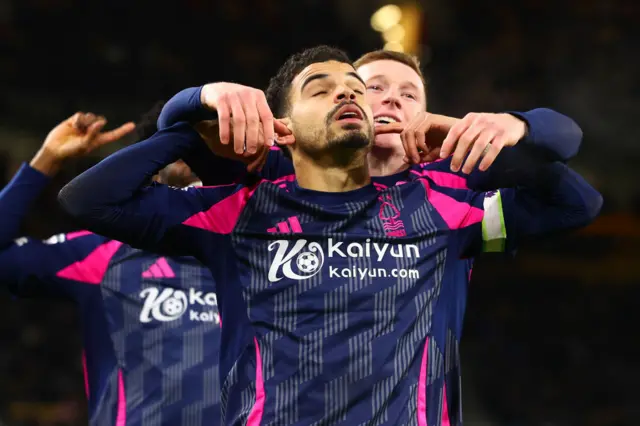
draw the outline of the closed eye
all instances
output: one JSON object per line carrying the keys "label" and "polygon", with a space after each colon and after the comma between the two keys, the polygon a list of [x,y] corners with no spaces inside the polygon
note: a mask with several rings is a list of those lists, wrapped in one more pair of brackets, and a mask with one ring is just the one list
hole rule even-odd
{"label": "closed eye", "polygon": [[325,91],[321,91],[316,93],[312,96],[314,97],[324,94],[328,93]]}

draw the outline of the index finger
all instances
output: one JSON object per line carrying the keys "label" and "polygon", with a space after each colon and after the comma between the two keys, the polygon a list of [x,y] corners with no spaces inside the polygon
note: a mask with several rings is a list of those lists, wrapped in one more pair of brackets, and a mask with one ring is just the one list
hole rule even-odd
{"label": "index finger", "polygon": [[463,119],[457,122],[449,131],[441,146],[440,157],[444,158],[450,155],[453,151],[454,147],[459,140],[462,134],[467,130],[471,123],[468,122]]}
{"label": "index finger", "polygon": [[135,124],[132,122],[128,122],[115,129],[111,131],[100,134],[97,138],[96,143],[100,145],[113,142],[118,140],[130,133],[135,129]]}
{"label": "index finger", "polygon": [[388,123],[390,124],[378,125],[380,126],[375,126],[374,130],[376,135],[379,134],[400,134],[404,130],[404,126],[403,123]]}
{"label": "index finger", "polygon": [[265,140],[265,144],[268,146],[273,146],[275,138],[274,125],[274,118],[272,113],[266,101],[265,95],[261,92],[257,100],[257,108],[259,115],[261,121],[263,126],[263,133]]}

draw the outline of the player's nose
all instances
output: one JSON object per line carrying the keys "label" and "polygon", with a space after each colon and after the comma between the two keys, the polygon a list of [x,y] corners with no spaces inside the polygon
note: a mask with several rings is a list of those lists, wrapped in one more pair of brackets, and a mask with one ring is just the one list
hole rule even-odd
{"label": "player's nose", "polygon": [[354,90],[350,88],[345,86],[340,86],[336,91],[336,93],[334,99],[334,103],[339,103],[344,102],[347,100],[351,101],[355,101],[356,97],[356,94]]}
{"label": "player's nose", "polygon": [[386,106],[391,106],[400,109],[402,106],[400,100],[400,96],[399,96],[392,90],[388,90],[383,94],[382,104]]}

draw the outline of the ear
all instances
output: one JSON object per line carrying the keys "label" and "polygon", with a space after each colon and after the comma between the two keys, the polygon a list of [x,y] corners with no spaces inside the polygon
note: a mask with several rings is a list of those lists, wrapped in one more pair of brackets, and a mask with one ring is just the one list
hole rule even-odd
{"label": "ear", "polygon": [[292,127],[291,120],[289,117],[283,117],[285,118],[280,118],[277,120],[286,125],[289,130],[292,131]]}
{"label": "ear", "polygon": [[284,118],[275,120],[276,142],[280,145],[291,145],[295,143],[295,138],[292,132],[291,120],[286,117]]}

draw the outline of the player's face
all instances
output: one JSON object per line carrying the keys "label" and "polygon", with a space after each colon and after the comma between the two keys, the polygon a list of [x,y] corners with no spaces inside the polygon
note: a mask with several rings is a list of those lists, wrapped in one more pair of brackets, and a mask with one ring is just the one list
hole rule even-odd
{"label": "player's face", "polygon": [[291,127],[296,139],[293,149],[303,151],[309,156],[320,155],[336,148],[356,150],[369,148],[373,140],[373,131],[372,112],[365,100],[365,85],[351,65],[335,61],[311,64],[294,78],[289,94]]}
{"label": "player's face", "polygon": [[[358,73],[365,81],[367,90],[366,99],[373,112],[374,121],[376,126],[386,122],[407,122],[426,109],[425,87],[419,75],[410,67],[397,61],[387,60],[379,60],[364,65],[358,68]],[[402,143],[398,134],[382,134],[375,137],[375,146],[382,148],[394,148],[401,147]]]}
{"label": "player's face", "polygon": [[185,187],[197,181],[198,179],[187,164],[181,160],[175,162],[170,164],[160,171],[159,176],[161,182],[168,185],[178,187]]}

